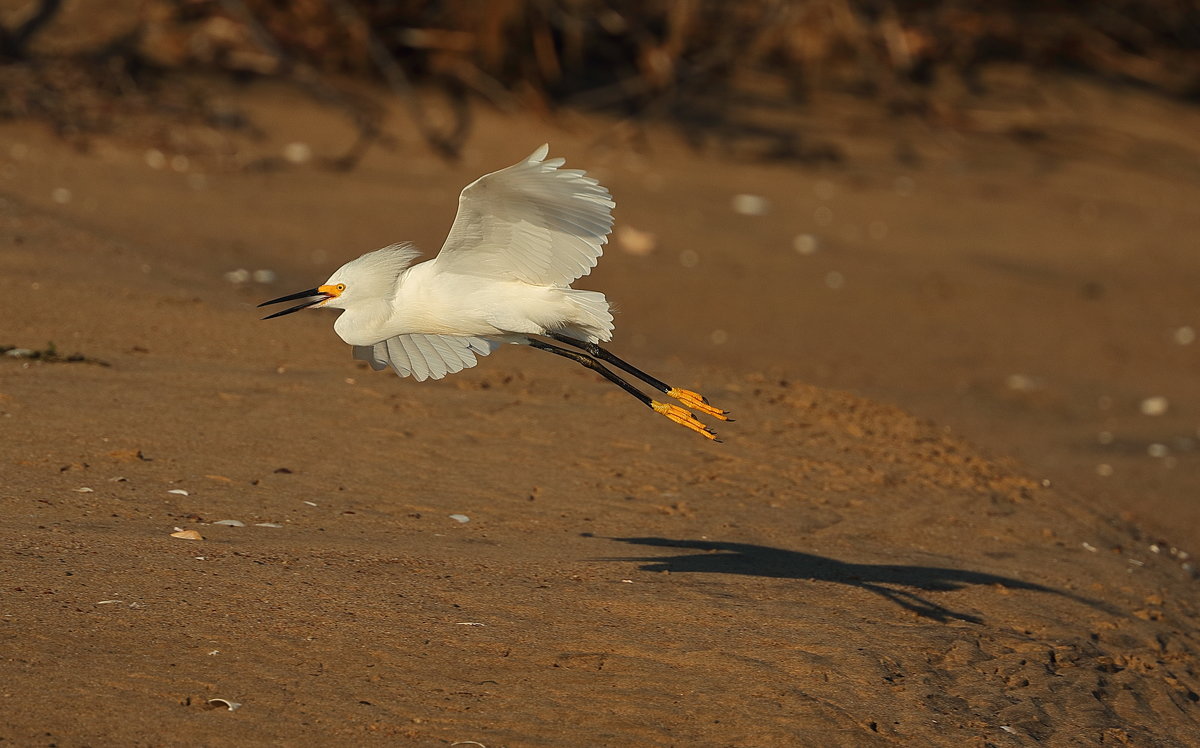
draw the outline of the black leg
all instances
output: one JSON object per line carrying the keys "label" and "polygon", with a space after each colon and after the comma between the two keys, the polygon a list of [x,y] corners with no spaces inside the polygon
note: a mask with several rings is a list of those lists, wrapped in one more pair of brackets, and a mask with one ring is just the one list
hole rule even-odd
{"label": "black leg", "polygon": [[610,370],[592,356],[565,349],[534,338],[528,338],[528,344],[535,349],[542,350],[570,359],[599,374],[620,387],[625,391],[656,412],[664,415],[674,422],[684,426],[712,440],[717,441],[715,433],[686,410],[677,406],[657,402]]}
{"label": "black leg", "polygon": [[550,332],[546,335],[558,341],[585,351],[591,356],[610,363],[643,381],[663,393],[668,393],[672,387],[628,363],[596,344],[577,340],[556,332]]}
{"label": "black leg", "polygon": [[728,412],[711,405],[706,398],[698,393],[673,387],[630,364],[595,343],[584,342],[556,332],[548,332],[547,336],[558,341],[585,351],[594,358],[607,362],[628,373],[667,395],[703,413],[725,421],[733,421],[728,416]]}
{"label": "black leg", "polygon": [[648,407],[652,407],[652,399],[623,379],[605,367],[598,361],[590,356],[565,349],[530,337],[529,345],[534,348],[547,351],[572,360],[600,374],[632,395]]}

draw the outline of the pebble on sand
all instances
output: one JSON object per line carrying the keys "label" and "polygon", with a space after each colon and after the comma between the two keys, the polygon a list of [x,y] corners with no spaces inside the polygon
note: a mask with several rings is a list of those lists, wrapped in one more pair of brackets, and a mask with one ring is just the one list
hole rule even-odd
{"label": "pebble on sand", "polygon": [[1143,399],[1140,404],[1140,410],[1143,415],[1150,416],[1159,416],[1163,415],[1167,412],[1169,405],[1167,398],[1162,396],[1154,396]]}
{"label": "pebble on sand", "polygon": [[819,249],[819,242],[816,236],[809,234],[800,234],[793,238],[793,248],[799,254],[806,256],[814,254]]}
{"label": "pebble on sand", "polygon": [[175,532],[171,533],[171,537],[186,540],[195,540],[197,541],[204,540],[203,536],[196,530],[185,530],[179,529]]}
{"label": "pebble on sand", "polygon": [[146,163],[151,169],[162,170],[167,164],[167,159],[165,154],[161,151],[157,149],[148,149],[144,156]]}
{"label": "pebble on sand", "polygon": [[466,523],[470,521],[470,519],[467,515],[459,514],[452,514],[448,517],[460,523]]}
{"label": "pebble on sand", "polygon": [[312,156],[312,149],[308,144],[301,142],[293,142],[286,145],[283,150],[284,158],[289,162],[295,164],[304,164],[311,160]]}
{"label": "pebble on sand", "polygon": [[768,213],[770,209],[769,201],[764,197],[758,195],[748,194],[737,194],[732,199],[732,209],[737,213],[741,215],[754,216],[762,216]]}
{"label": "pebble on sand", "polygon": [[636,256],[644,256],[654,251],[657,245],[657,239],[655,233],[639,230],[629,226],[618,226],[615,231],[615,237],[617,244],[623,251]]}

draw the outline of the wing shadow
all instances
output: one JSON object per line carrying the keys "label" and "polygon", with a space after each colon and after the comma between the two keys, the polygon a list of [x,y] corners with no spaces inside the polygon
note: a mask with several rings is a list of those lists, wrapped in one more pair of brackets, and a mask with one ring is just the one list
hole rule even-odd
{"label": "wing shadow", "polygon": [[993,574],[952,568],[903,565],[850,563],[818,555],[752,544],[705,540],[685,540],[654,537],[607,538],[584,534],[588,536],[643,546],[687,549],[696,552],[672,556],[612,557],[601,560],[645,562],[638,569],[650,572],[736,574],[761,577],[836,582],[869,591],[924,618],[944,623],[954,620],[982,624],[982,617],[944,607],[912,590],[937,592],[958,590],[972,585],[985,586],[997,585],[1010,589],[1027,590],[1064,597],[1110,613],[1115,611],[1100,602],[1042,585]]}

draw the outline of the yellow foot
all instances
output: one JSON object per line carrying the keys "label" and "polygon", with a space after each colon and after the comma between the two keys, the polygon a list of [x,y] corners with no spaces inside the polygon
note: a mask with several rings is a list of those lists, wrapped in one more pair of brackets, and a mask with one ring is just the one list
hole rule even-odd
{"label": "yellow foot", "polygon": [[708,399],[696,392],[677,388],[673,388],[665,394],[706,415],[725,421],[733,421],[728,416],[728,411],[721,410],[709,404]]}
{"label": "yellow foot", "polygon": [[664,415],[671,420],[692,430],[711,440],[718,441],[716,434],[701,422],[690,412],[678,406],[652,401],[651,405],[655,411]]}

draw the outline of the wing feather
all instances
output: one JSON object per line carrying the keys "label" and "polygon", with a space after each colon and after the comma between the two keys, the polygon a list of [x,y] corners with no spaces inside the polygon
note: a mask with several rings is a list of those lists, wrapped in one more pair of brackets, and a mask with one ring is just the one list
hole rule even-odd
{"label": "wing feather", "polygon": [[412,376],[418,381],[437,379],[477,365],[476,355],[489,355],[500,343],[479,337],[410,334],[397,336],[370,346],[354,346],[355,359],[367,361],[376,371],[392,366],[400,377]]}
{"label": "wing feather", "polygon": [[461,192],[457,217],[435,262],[439,270],[527,282],[536,285],[566,285],[591,271],[601,255],[613,222],[611,212],[615,205],[607,189],[581,170],[561,169],[563,158],[546,160],[548,145],[543,145],[525,160],[476,180]]}

